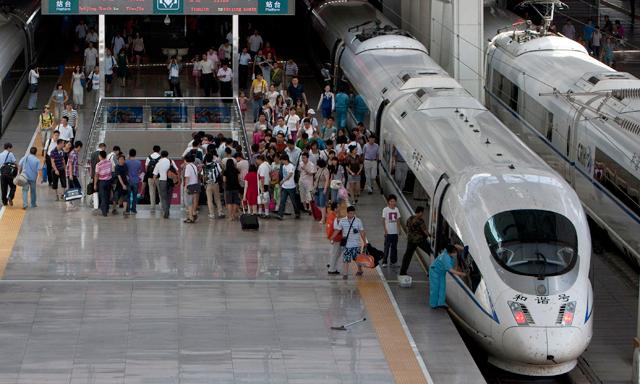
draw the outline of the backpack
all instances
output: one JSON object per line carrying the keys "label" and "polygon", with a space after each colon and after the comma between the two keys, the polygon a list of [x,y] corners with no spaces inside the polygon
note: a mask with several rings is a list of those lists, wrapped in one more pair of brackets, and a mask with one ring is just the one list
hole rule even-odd
{"label": "backpack", "polygon": [[150,156],[148,157],[149,161],[147,164],[146,171],[147,176],[148,175],[152,175],[155,168],[160,158],[161,157],[158,157],[154,159]]}
{"label": "backpack", "polygon": [[17,167],[15,163],[13,162],[7,162],[8,157],[8,153],[7,153],[0,168],[0,175],[3,176],[13,177],[17,176]]}
{"label": "backpack", "polygon": [[172,164],[167,172],[167,182],[169,186],[169,188],[171,188],[180,183],[178,170],[177,170]]}
{"label": "backpack", "polygon": [[205,179],[206,184],[221,184],[221,174],[222,174],[219,163],[214,162],[205,165],[204,171]]}

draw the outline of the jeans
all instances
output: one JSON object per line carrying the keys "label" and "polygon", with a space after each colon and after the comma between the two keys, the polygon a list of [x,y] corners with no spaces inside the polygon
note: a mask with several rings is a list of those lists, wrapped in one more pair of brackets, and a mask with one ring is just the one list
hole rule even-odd
{"label": "jeans", "polygon": [[258,116],[262,109],[262,107],[263,99],[261,98],[257,100],[254,99],[252,102],[252,113],[254,118],[254,122],[258,120]]}
{"label": "jeans", "polygon": [[158,196],[159,180],[154,178],[151,175],[148,179],[148,189],[150,198],[150,202],[151,210],[155,210],[156,205],[158,200],[157,201]]}
{"label": "jeans", "polygon": [[26,184],[22,187],[23,205],[24,208],[27,208],[29,190],[31,194],[31,208],[36,207],[36,180],[28,180],[27,184]]}
{"label": "jeans", "polygon": [[138,183],[131,183],[128,185],[127,206],[126,212],[131,212],[136,213],[137,201]]}
{"label": "jeans", "polygon": [[167,180],[160,180],[158,187],[160,198],[160,203],[164,216],[167,217],[169,216],[170,208],[170,204],[171,200],[170,197],[171,192],[169,188]]}
{"label": "jeans", "polygon": [[217,209],[219,217],[223,215],[222,205],[219,184],[216,183],[212,184],[207,184],[205,191],[206,195],[209,215],[214,215],[214,202],[215,200],[215,205]]}
{"label": "jeans", "polygon": [[364,160],[365,185],[365,189],[369,192],[373,192],[373,183],[377,177],[377,173],[378,163],[376,160]]}
{"label": "jeans", "polygon": [[281,188],[281,193],[279,209],[278,214],[281,218],[284,214],[284,213],[288,196],[291,200],[294,210],[296,216],[299,217],[300,211],[296,201],[296,189],[294,188],[286,189],[288,188]]}
{"label": "jeans", "polygon": [[99,180],[98,185],[99,202],[99,206],[104,217],[108,214],[109,210],[110,195],[111,187],[111,180]]}
{"label": "jeans", "polygon": [[402,260],[402,263],[399,275],[406,275],[413,256],[416,250],[419,248],[426,252],[427,254],[431,254],[430,247],[428,241],[425,239],[419,242],[413,242],[409,241],[407,244],[407,248]]}
{"label": "jeans", "polygon": [[397,250],[398,240],[399,234],[386,234],[384,242],[384,252],[383,263],[386,263],[389,258],[392,265],[397,262]]}
{"label": "jeans", "polygon": [[15,196],[16,187],[13,182],[13,176],[1,176],[0,183],[1,184],[2,200],[3,205],[7,205],[9,200],[13,200]]}

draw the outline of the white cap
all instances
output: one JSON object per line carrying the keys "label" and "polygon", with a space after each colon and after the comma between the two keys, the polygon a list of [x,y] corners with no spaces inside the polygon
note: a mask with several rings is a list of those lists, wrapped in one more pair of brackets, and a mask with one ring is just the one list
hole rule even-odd
{"label": "white cap", "polygon": [[313,109],[309,109],[307,113],[313,115],[315,115],[316,114],[314,110]]}

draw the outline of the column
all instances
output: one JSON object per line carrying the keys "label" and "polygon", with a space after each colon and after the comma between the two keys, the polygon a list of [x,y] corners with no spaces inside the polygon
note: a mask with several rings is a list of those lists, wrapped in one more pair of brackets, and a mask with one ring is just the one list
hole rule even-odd
{"label": "column", "polygon": [[232,69],[234,78],[232,83],[233,85],[233,97],[237,98],[239,95],[239,78],[238,74],[239,66],[239,51],[241,48],[239,45],[239,16],[235,13],[232,17]]}
{"label": "column", "polygon": [[101,13],[98,17],[98,38],[99,36],[98,45],[99,75],[100,75],[99,96],[101,98],[105,97],[105,89],[106,85],[105,80],[105,53],[106,43],[105,38],[106,28],[105,15]]}

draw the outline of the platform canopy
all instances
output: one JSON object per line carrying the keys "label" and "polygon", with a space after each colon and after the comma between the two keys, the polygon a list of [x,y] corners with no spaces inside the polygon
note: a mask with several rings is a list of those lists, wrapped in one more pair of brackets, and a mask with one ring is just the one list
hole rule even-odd
{"label": "platform canopy", "polygon": [[42,0],[42,13],[56,15],[62,14],[75,15],[164,15],[288,15],[293,15],[295,11],[295,0]]}

